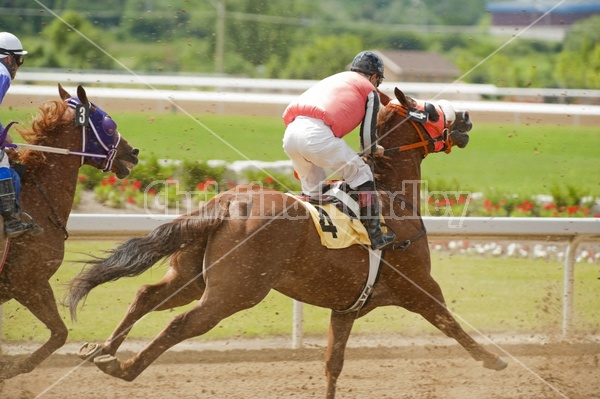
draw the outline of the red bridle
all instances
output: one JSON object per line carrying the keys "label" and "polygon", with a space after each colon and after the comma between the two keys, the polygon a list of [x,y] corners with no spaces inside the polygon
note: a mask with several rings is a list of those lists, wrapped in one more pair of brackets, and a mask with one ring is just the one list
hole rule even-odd
{"label": "red bridle", "polygon": [[[446,122],[444,114],[440,109],[438,112],[443,120],[441,124],[428,121],[424,123],[419,122],[411,118],[408,107],[395,102],[390,102],[385,106],[392,108],[394,112],[402,117],[402,121],[390,129],[390,130],[384,134],[388,134],[407,121],[411,123],[419,135],[420,141],[410,144],[398,147],[391,148],[384,151],[386,155],[394,153],[413,149],[423,147],[425,152],[424,157],[429,154],[429,145],[433,144],[434,150],[437,143],[442,143],[439,150],[433,152],[438,152],[443,150],[447,153],[451,152],[452,143],[449,133],[449,127]],[[441,130],[439,125],[444,126]],[[426,134],[429,138],[425,138]]]}

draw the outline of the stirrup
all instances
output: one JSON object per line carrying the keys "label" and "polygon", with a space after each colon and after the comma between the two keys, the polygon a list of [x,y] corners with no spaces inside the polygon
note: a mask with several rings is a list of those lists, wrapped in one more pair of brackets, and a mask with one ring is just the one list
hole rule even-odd
{"label": "stirrup", "polygon": [[4,232],[7,237],[15,238],[31,230],[33,225],[25,223],[14,216],[10,218],[5,216],[4,217]]}
{"label": "stirrup", "polygon": [[372,239],[371,242],[371,247],[376,250],[383,250],[387,248],[394,243],[396,239],[396,235],[394,234],[386,234],[382,233],[381,238],[381,242],[374,243]]}
{"label": "stirrup", "polygon": [[36,223],[34,223],[30,231],[29,230],[29,235],[34,236],[40,235],[40,234],[44,233],[44,229]]}
{"label": "stirrup", "polygon": [[27,213],[23,211],[20,211],[18,215],[19,219],[24,221],[24,222],[32,225],[30,229],[31,230],[26,231],[32,236],[36,236],[43,233],[44,229],[34,221],[34,219]]}
{"label": "stirrup", "polygon": [[[396,233],[388,226],[382,222],[378,227],[378,228],[370,230],[367,227],[367,231],[371,242],[371,247],[376,250],[382,250],[387,248],[394,243],[397,237]],[[384,233],[381,227],[385,227],[388,231]],[[374,236],[378,236],[378,240],[374,240]],[[378,229],[379,234],[376,233]]]}

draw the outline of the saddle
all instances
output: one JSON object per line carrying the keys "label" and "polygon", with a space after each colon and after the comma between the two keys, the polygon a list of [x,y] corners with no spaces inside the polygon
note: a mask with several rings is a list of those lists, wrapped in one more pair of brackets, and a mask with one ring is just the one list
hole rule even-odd
{"label": "saddle", "polygon": [[321,196],[316,198],[314,197],[302,197],[300,198],[314,205],[324,205],[331,204],[335,206],[338,210],[351,218],[359,219],[360,209],[357,194],[342,180],[329,183],[323,187]]}
{"label": "saddle", "polygon": [[328,248],[333,249],[337,249],[346,248],[355,244],[362,244],[370,247],[370,240],[366,228],[359,219],[360,209],[357,195],[352,193],[350,189],[344,181],[336,181],[325,186],[320,197],[293,196],[300,199],[311,215],[321,239],[321,243]]}

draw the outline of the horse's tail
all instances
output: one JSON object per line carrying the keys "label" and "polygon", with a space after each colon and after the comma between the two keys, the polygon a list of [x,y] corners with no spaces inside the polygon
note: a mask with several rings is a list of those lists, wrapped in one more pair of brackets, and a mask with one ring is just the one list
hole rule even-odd
{"label": "horse's tail", "polygon": [[77,304],[86,297],[93,288],[104,283],[117,280],[123,277],[131,277],[139,275],[150,268],[160,260],[174,254],[179,251],[189,243],[206,236],[223,221],[228,212],[228,204],[213,200],[201,207],[199,211],[181,217],[171,222],[163,224],[156,228],[145,237],[133,238],[126,241],[113,250],[108,251],[109,257],[94,259],[87,263],[93,266],[83,271],[71,281],[67,299],[72,319],[76,320]]}

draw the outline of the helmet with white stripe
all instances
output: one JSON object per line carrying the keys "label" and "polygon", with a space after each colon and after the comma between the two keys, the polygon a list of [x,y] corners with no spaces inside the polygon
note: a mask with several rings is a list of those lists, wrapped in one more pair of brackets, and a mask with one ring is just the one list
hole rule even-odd
{"label": "helmet with white stripe", "polygon": [[19,39],[14,35],[8,32],[0,32],[0,58],[4,58],[12,54],[12,55],[23,56],[27,54],[28,52],[24,50],[22,45]]}

